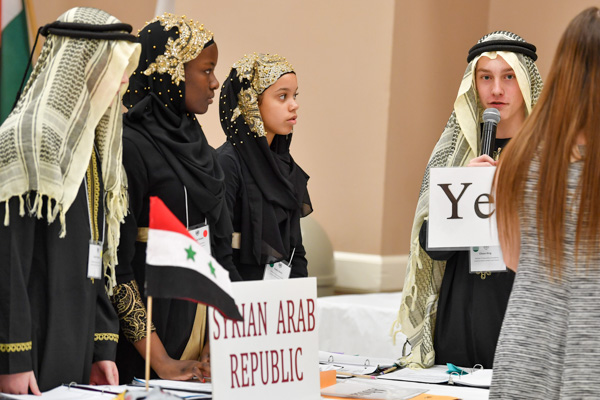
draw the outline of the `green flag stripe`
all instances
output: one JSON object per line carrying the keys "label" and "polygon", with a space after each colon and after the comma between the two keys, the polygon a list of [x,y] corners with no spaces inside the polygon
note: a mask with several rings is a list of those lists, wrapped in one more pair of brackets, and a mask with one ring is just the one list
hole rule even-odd
{"label": "green flag stripe", "polygon": [[10,112],[13,105],[22,80],[24,71],[26,67],[29,55],[29,47],[26,17],[25,12],[22,11],[8,24],[2,32],[2,39],[0,51],[0,124],[4,121]]}

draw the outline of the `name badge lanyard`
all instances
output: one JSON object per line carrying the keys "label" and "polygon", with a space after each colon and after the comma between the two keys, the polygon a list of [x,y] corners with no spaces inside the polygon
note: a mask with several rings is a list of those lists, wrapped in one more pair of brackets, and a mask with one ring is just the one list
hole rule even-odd
{"label": "name badge lanyard", "polygon": [[[186,219],[186,229],[189,230],[189,221],[188,204],[188,200],[187,189],[185,185],[183,186],[184,190],[185,203]],[[206,216],[205,218],[204,225],[208,225]]]}
{"label": "name badge lanyard", "polygon": [[290,258],[287,264],[284,260],[273,263],[269,263],[265,265],[263,280],[267,280],[288,279],[291,274],[291,265],[295,251],[295,247],[294,247]]}
{"label": "name badge lanyard", "polygon": [[212,251],[210,244],[210,239],[209,228],[206,216],[205,219],[204,224],[200,224],[195,226],[190,229],[189,222],[188,197],[187,193],[187,189],[185,185],[183,185],[184,189],[185,204],[186,220],[186,228],[202,248],[210,255],[212,255]]}
{"label": "name badge lanyard", "polygon": [[[92,213],[90,210],[90,201],[87,175],[84,180],[86,199],[86,206],[88,213],[88,218],[90,229],[90,233],[91,237],[89,242],[88,265],[87,275],[92,281],[93,284],[95,279],[100,279],[102,276],[102,257],[103,245],[105,238],[105,210],[103,206],[102,235],[102,240],[98,241],[94,234],[95,232],[92,217]],[[96,151],[94,146],[94,155]],[[95,162],[92,158],[92,162],[95,163]]]}

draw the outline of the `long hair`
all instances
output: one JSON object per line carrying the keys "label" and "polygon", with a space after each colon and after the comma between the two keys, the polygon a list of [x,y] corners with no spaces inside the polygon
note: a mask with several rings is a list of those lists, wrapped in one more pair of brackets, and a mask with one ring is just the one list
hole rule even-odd
{"label": "long hair", "polygon": [[575,249],[581,249],[597,243],[600,221],[600,123],[600,10],[596,7],[591,7],[583,11],[572,20],[560,40],[541,98],[519,133],[506,148],[497,171],[496,207],[499,235],[502,243],[514,243],[519,240],[519,211],[523,205],[525,184],[533,152],[540,159],[539,181],[537,187],[537,238],[546,250],[541,259],[546,262],[552,275],[555,271],[561,277],[565,237],[565,215],[567,192],[567,176],[569,164],[579,137],[583,137],[586,144],[583,171],[578,187],[579,204],[575,243]]}

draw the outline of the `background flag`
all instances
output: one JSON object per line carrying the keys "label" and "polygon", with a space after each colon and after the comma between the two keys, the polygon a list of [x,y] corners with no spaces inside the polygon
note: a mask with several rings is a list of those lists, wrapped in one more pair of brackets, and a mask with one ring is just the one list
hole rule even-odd
{"label": "background flag", "polygon": [[218,310],[225,318],[239,320],[243,319],[240,314],[232,294],[229,273],[212,257],[201,247],[181,223],[158,197],[152,196],[150,200],[150,217],[146,259],[146,295],[158,298],[178,298],[203,303]]}
{"label": "background flag", "polygon": [[153,15],[157,16],[161,15],[166,12],[171,13],[175,13],[175,0],[157,0],[156,3],[155,10],[155,14]]}
{"label": "background flag", "polygon": [[0,45],[0,124],[2,124],[11,111],[25,71],[29,57],[30,51],[28,31],[27,26],[26,9],[22,0],[0,0],[0,18],[1,22]]}

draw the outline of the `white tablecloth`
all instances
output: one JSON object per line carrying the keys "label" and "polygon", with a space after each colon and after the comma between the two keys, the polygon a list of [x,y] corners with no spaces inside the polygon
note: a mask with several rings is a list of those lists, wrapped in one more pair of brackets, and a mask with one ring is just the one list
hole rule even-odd
{"label": "white tablecloth", "polygon": [[402,355],[402,347],[405,341],[404,335],[398,333],[395,346],[389,332],[396,318],[401,299],[401,292],[331,296],[317,298],[317,304],[319,327],[319,350],[355,355],[366,355],[375,357],[398,358]]}

